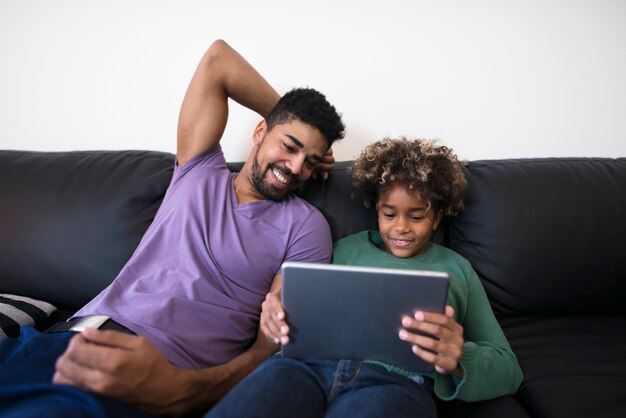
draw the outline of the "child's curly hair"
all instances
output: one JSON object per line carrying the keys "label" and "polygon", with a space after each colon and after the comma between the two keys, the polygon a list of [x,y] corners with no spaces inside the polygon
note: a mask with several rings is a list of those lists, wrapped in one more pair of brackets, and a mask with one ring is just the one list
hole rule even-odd
{"label": "child's curly hair", "polygon": [[392,186],[399,185],[414,192],[432,205],[435,212],[443,211],[443,216],[455,216],[464,206],[464,199],[467,183],[463,170],[464,162],[458,160],[452,149],[438,144],[436,140],[421,139],[409,140],[402,137],[397,139],[385,138],[366,147],[350,169],[355,189],[355,196],[363,200],[367,207],[377,207],[379,201]]}

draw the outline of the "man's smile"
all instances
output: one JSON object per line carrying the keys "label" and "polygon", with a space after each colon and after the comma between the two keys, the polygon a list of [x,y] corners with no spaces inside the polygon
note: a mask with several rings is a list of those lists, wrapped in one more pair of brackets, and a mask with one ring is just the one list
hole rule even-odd
{"label": "man's smile", "polygon": [[272,182],[274,185],[276,187],[284,190],[289,189],[296,183],[293,175],[278,168],[273,166],[268,170],[272,173],[273,177],[276,181]]}
{"label": "man's smile", "polygon": [[278,180],[284,184],[289,184],[290,181],[279,172],[276,168],[272,168],[272,171],[274,175]]}

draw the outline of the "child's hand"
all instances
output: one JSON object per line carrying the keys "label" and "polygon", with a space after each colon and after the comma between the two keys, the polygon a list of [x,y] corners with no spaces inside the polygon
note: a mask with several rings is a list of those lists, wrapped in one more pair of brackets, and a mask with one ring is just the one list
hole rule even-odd
{"label": "child's hand", "polygon": [[[437,372],[441,374],[449,374],[462,375],[462,370],[459,366],[459,361],[464,342],[462,326],[458,324],[453,317],[454,311],[451,306],[446,306],[445,314],[417,311],[413,317],[406,316],[402,318],[402,324],[405,329],[400,330],[399,335],[400,339],[411,343],[413,352],[422,359],[434,365]],[[412,329],[431,334],[434,338],[410,332],[406,329]]]}
{"label": "child's hand", "polygon": [[261,330],[266,336],[268,341],[278,344],[286,345],[289,341],[288,332],[289,334],[289,328],[285,320],[285,313],[283,309],[280,297],[280,288],[268,293],[262,305],[262,309],[260,321],[260,326]]}

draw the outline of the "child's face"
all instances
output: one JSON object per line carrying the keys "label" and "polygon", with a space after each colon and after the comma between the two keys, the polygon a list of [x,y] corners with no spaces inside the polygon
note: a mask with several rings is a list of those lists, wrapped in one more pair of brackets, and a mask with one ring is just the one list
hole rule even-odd
{"label": "child's face", "polygon": [[380,199],[378,210],[378,220],[379,230],[387,251],[398,257],[405,258],[423,254],[426,250],[431,234],[437,228],[441,218],[440,214],[435,214],[429,203],[414,194],[410,193],[402,186],[394,186]]}

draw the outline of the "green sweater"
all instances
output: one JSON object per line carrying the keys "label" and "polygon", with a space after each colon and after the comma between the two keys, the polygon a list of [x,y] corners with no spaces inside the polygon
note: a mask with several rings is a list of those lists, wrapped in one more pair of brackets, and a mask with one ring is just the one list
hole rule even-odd
{"label": "green sweater", "polygon": [[[336,241],[333,256],[333,264],[439,271],[446,271],[450,277],[450,284],[447,304],[454,308],[456,321],[464,328],[464,344],[459,364],[465,373],[463,378],[431,372],[423,375],[434,379],[434,388],[436,396],[443,400],[460,399],[466,401],[478,401],[515,393],[521,383],[523,376],[517,360],[507,340],[494,315],[480,280],[468,261],[460,255],[445,247],[430,242],[425,254],[408,258],[400,258],[381,249],[384,245],[378,231],[364,231]],[[389,366],[388,369],[405,374],[402,370]]]}

